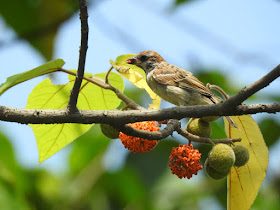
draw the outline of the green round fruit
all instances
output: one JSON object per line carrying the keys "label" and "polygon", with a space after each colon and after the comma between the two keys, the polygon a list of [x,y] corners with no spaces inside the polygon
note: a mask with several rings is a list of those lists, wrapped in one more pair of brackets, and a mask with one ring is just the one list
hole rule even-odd
{"label": "green round fruit", "polygon": [[218,119],[219,118],[221,117],[218,116],[209,116],[200,118],[202,120],[206,122],[212,122]]}
{"label": "green round fruit", "polygon": [[225,172],[229,171],[232,166],[234,165],[235,161],[235,155],[232,148],[229,146],[225,144],[216,144],[209,153],[208,155],[209,161],[209,163],[214,170],[221,172]]}
{"label": "green round fruit", "polygon": [[225,178],[226,178],[230,171],[230,170],[222,172],[217,171],[211,167],[211,164],[210,166],[209,162],[208,158],[207,158],[204,165],[205,171],[207,175],[211,178],[215,180],[221,180]]}
{"label": "green round fruit", "polygon": [[195,118],[191,118],[188,123],[186,127],[186,131],[187,131],[192,134],[197,136],[209,138],[211,134],[211,126],[209,122],[204,121],[200,119]]}
{"label": "green round fruit", "polygon": [[249,152],[247,148],[241,145],[236,145],[232,147],[233,150],[235,154],[236,160],[234,164],[235,166],[239,167],[244,165],[248,162],[249,158]]}
{"label": "green round fruit", "polygon": [[119,138],[119,131],[112,127],[112,126],[105,124],[100,124],[100,127],[103,134],[107,137],[111,139],[115,139]]}

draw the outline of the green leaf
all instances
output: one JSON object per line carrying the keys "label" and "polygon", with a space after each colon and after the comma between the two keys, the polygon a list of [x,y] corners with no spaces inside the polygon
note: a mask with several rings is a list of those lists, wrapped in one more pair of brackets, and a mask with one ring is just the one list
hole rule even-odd
{"label": "green leaf", "polygon": [[[30,125],[35,135],[39,152],[39,161],[40,163],[50,157],[87,131],[92,125],[80,124],[72,124],[66,123],[64,124],[54,124],[44,125],[40,124],[34,125]],[[26,108],[29,109],[62,109],[66,107],[70,96],[70,92],[73,86],[74,80],[74,76],[70,76],[70,82],[62,85],[55,85],[51,83],[50,79],[47,79],[38,84],[33,90],[29,96]],[[78,109],[91,109],[95,110],[100,109],[112,109],[117,107],[120,103],[120,99],[118,99],[112,91],[103,89],[93,84],[83,80],[77,104]],[[124,88],[122,77],[115,73],[111,73],[109,77],[111,84],[123,90]],[[104,78],[106,74],[98,74],[94,76]]]}
{"label": "green leaf", "polygon": [[67,123],[66,124],[62,124],[40,125],[30,125],[35,135],[39,152],[39,162],[42,163],[42,162],[50,157],[70,143],[78,137],[84,133],[87,132],[91,125],[75,124],[71,124]]}
{"label": "green leaf", "polygon": [[20,83],[34,78],[42,75],[57,71],[58,69],[62,67],[65,63],[62,59],[58,59],[51,61],[44,64],[38,67],[31,70],[26,71],[19,74],[17,74],[7,78],[6,82],[1,85],[0,88],[0,95],[2,95],[5,91],[14,86]]}
{"label": "green leaf", "polygon": [[16,32],[17,36],[26,40],[48,60],[49,60],[53,57],[54,40],[58,30],[59,26],[72,16],[78,8],[77,2],[73,0],[35,0],[13,0],[9,1],[1,1],[0,13],[6,23]]}
{"label": "green leaf", "polygon": [[[63,148],[75,139],[84,133],[89,129],[91,125],[71,124],[50,124],[46,125],[36,124],[30,124],[31,127],[35,135],[39,152],[39,161],[40,163],[48,158]],[[53,85],[48,77],[36,86],[33,90],[29,96],[28,101],[26,108],[29,109],[61,109],[66,107],[68,102],[72,85],[69,83],[62,85]]]}
{"label": "green leaf", "polygon": [[[82,86],[81,84],[81,89],[78,100],[77,106],[79,109],[98,110],[107,109],[109,110],[118,107],[121,101],[112,90],[106,90],[95,85],[94,85],[87,81],[83,81]],[[124,90],[124,84],[123,80],[121,76],[113,72],[111,72],[109,76],[109,80],[111,84],[122,91]],[[93,76],[104,79],[106,74],[107,73],[98,73],[100,74],[96,74]],[[75,77],[71,75],[69,75],[69,80],[73,85],[74,83]],[[90,77],[93,75],[86,73],[85,76]]]}

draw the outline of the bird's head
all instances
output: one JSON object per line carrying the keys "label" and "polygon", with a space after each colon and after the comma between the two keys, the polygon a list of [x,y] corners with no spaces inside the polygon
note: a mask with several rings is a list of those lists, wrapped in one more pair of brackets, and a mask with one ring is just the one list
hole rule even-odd
{"label": "bird's head", "polygon": [[146,51],[141,52],[133,57],[128,59],[126,62],[126,63],[130,64],[135,65],[141,68],[147,73],[154,69],[160,63],[165,61],[159,54],[153,51],[148,50]]}

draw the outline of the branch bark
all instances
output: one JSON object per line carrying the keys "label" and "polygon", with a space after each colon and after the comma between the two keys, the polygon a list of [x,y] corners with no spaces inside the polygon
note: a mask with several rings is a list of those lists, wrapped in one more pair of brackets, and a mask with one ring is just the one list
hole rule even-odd
{"label": "branch bark", "polygon": [[142,138],[150,140],[160,140],[165,138],[172,134],[172,133],[180,127],[181,123],[177,120],[169,120],[166,127],[164,129],[157,131],[151,132],[149,131],[136,129],[130,126],[126,125],[120,125],[122,126],[115,125],[120,131],[128,135]]}
{"label": "branch bark", "polygon": [[68,108],[69,112],[73,112],[78,111],[77,107],[76,106],[78,98],[80,87],[83,79],[85,63],[86,59],[86,54],[88,46],[88,20],[87,1],[85,0],[79,0],[80,17],[81,23],[81,42],[79,60],[78,69],[76,79],[73,88],[72,88],[70,97],[67,108]]}
{"label": "branch bark", "polygon": [[69,113],[67,109],[57,110],[31,109],[22,109],[3,106],[0,106],[0,121],[15,122],[23,124],[33,124],[74,123],[87,124],[100,123],[114,125],[122,125],[124,124],[142,121],[152,121],[150,120],[161,121],[171,119],[175,119],[179,120],[188,117],[199,118],[205,116],[234,116],[247,114],[266,113],[275,113],[280,112],[280,103],[268,104],[244,105],[240,105],[234,109],[224,110],[222,102],[221,104],[205,105],[196,106],[176,107],[154,110],[137,110],[121,111],[99,110],[80,110],[79,112]]}
{"label": "branch bark", "polygon": [[180,127],[179,129],[178,127],[176,131],[181,135],[188,139],[189,141],[200,142],[198,143],[212,144],[223,143],[227,143],[229,144],[233,142],[240,142],[241,140],[241,138],[231,139],[228,138],[224,139],[211,139],[203,137],[200,137],[192,134],[188,132]]}

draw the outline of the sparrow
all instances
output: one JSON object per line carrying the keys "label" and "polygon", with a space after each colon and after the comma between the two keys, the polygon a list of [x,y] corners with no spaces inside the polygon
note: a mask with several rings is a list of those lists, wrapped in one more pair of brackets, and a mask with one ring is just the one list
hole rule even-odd
{"label": "sparrow", "polygon": [[[135,65],[143,69],[146,74],[146,79],[147,83],[152,90],[159,96],[163,99],[175,105],[180,106],[204,105],[209,104],[214,104],[218,103],[222,101],[222,99],[212,93],[205,85],[189,72],[185,70],[174,65],[168,63],[156,52],[149,50],[143,51],[133,57],[130,58],[125,62],[129,64]],[[238,127],[231,117],[226,116],[226,118],[232,126],[238,128]]]}

